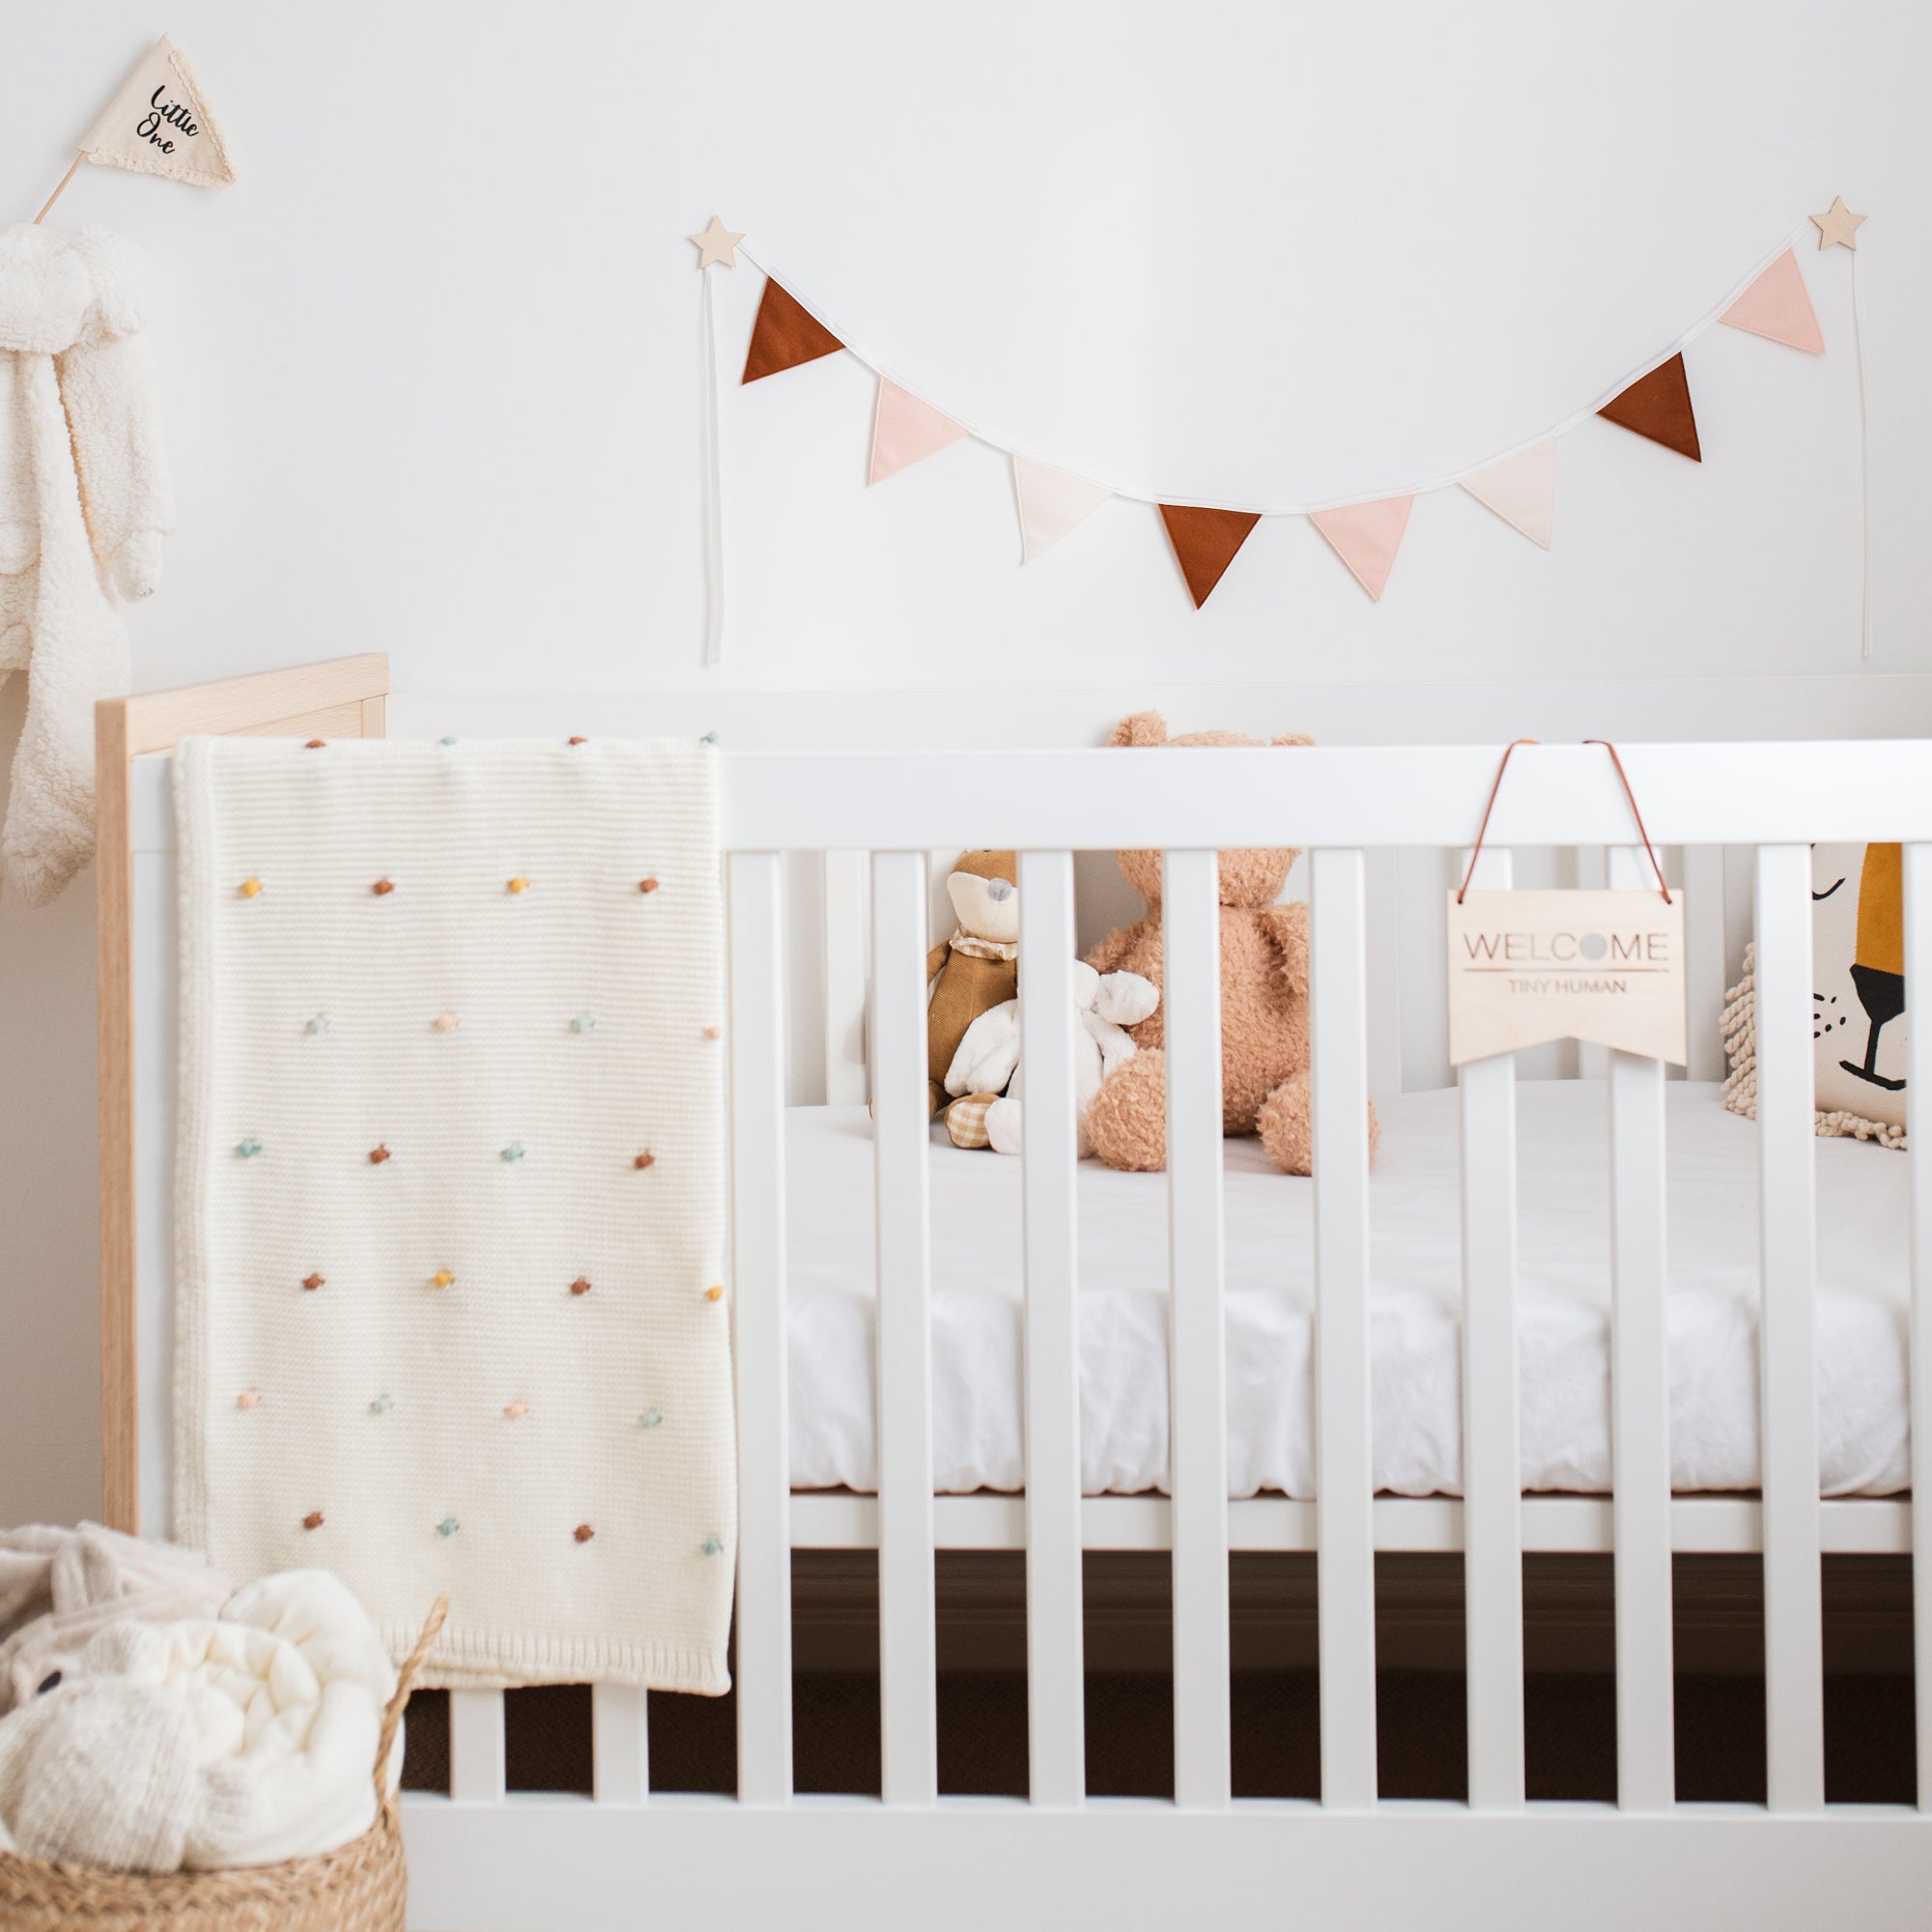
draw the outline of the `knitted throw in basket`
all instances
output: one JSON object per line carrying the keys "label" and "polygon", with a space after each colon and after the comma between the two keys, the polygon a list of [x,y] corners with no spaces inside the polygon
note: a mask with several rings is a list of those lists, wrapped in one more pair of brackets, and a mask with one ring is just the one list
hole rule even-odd
{"label": "knitted throw in basket", "polygon": [[447,1591],[451,1613],[424,1681],[468,1687],[590,1680],[715,1694],[724,1691],[735,1531],[729,1304],[724,1287],[722,927],[715,753],[688,743],[320,742],[188,739],[176,753],[181,949],[177,1236],[176,1534],[242,1577],[303,1565],[337,1571],[400,1651],[424,1599]]}
{"label": "knitted throw in basket", "polygon": [[438,1599],[399,1672],[397,1687],[384,1712],[373,1772],[378,1803],[378,1821],[366,1833],[330,1852],[241,1870],[185,1871],[157,1875],[99,1870],[0,1852],[0,1927],[9,1932],[406,1932],[408,1880],[398,1804],[387,1775],[393,1746],[412,1686],[445,1618],[447,1602]]}

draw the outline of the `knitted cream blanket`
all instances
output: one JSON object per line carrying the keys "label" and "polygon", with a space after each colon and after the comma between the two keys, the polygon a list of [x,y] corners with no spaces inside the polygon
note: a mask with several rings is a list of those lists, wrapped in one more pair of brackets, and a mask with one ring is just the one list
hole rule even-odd
{"label": "knitted cream blanket", "polygon": [[724,1292],[722,952],[715,753],[689,743],[288,742],[223,737],[185,741],[174,762],[180,842],[181,1061],[178,1158],[177,1534],[239,1577],[324,1565],[350,1583],[399,1653],[440,1590],[452,1605],[428,1681],[468,1686],[596,1680],[717,1694],[725,1689],[735,1523],[728,1302]]}

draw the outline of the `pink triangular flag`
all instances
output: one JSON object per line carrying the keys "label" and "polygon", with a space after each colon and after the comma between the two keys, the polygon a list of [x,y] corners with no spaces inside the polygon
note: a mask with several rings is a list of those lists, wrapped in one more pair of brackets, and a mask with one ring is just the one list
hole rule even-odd
{"label": "pink triangular flag", "polygon": [[868,483],[876,483],[930,456],[968,434],[966,429],[883,376],[879,378],[871,449]]}
{"label": "pink triangular flag", "polygon": [[1463,480],[1461,487],[1504,521],[1548,551],[1552,540],[1556,445],[1553,439],[1541,441],[1487,467]]}
{"label": "pink triangular flag", "polygon": [[1012,458],[1013,478],[1020,522],[1024,562],[1033,560],[1079,525],[1113,494],[1105,486],[1015,454]]}
{"label": "pink triangular flag", "polygon": [[1789,248],[1773,262],[1719,319],[1724,324],[1809,353],[1824,355],[1825,344],[1795,252]]}
{"label": "pink triangular flag", "polygon": [[1412,496],[1400,496],[1309,515],[1313,524],[1372,598],[1378,601],[1396,558],[1413,500]]}

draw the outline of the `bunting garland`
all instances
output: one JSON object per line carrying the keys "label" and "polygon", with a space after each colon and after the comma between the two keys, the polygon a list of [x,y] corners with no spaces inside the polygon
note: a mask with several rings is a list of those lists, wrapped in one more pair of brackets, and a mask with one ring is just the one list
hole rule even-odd
{"label": "bunting garland", "polygon": [[[876,485],[969,437],[1002,449],[1010,459],[1022,563],[1031,563],[1070,534],[1113,496],[1155,504],[1186,591],[1197,610],[1207,603],[1263,517],[1305,516],[1371,599],[1380,601],[1390,580],[1417,496],[1456,487],[1546,552],[1553,543],[1557,440],[1592,414],[1698,464],[1703,455],[1683,349],[1717,323],[1804,353],[1823,355],[1824,339],[1791,236],[1656,360],[1596,401],[1527,441],[1456,473],[1417,482],[1403,491],[1337,501],[1258,507],[1164,501],[1051,465],[943,412],[803,303],[743,240],[715,219],[692,240],[700,249],[699,269],[731,268],[741,252],[766,274],[740,383],[741,387],[842,351],[855,355],[878,378],[867,481]],[[1835,199],[1826,214],[1809,216],[1821,249],[1835,244],[1856,250],[1856,231],[1863,219]],[[712,656],[716,657],[723,583],[712,584]],[[714,499],[719,492],[713,420],[708,469]],[[706,321],[708,353],[714,361],[707,273]],[[716,389],[706,398],[715,417]]]}

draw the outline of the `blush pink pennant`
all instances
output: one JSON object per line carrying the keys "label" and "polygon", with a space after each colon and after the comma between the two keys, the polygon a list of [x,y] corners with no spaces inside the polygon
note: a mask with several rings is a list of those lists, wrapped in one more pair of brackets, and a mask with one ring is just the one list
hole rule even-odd
{"label": "blush pink pennant", "polygon": [[1372,598],[1378,601],[1398,554],[1413,501],[1412,496],[1403,496],[1310,514],[1311,522]]}
{"label": "blush pink pennant", "polygon": [[1795,252],[1788,249],[1774,261],[1719,318],[1724,324],[1808,353],[1823,355],[1825,343]]}
{"label": "blush pink pennant", "polygon": [[1553,438],[1534,444],[1462,479],[1461,487],[1509,525],[1548,551],[1552,539],[1556,445]]}
{"label": "blush pink pennant", "polygon": [[1079,476],[1014,454],[1011,466],[1022,536],[1023,562],[1031,561],[1066,535],[1113,494],[1105,487]]}
{"label": "blush pink pennant", "polygon": [[878,383],[868,481],[873,484],[920,462],[967,435],[967,429],[881,375]]}

